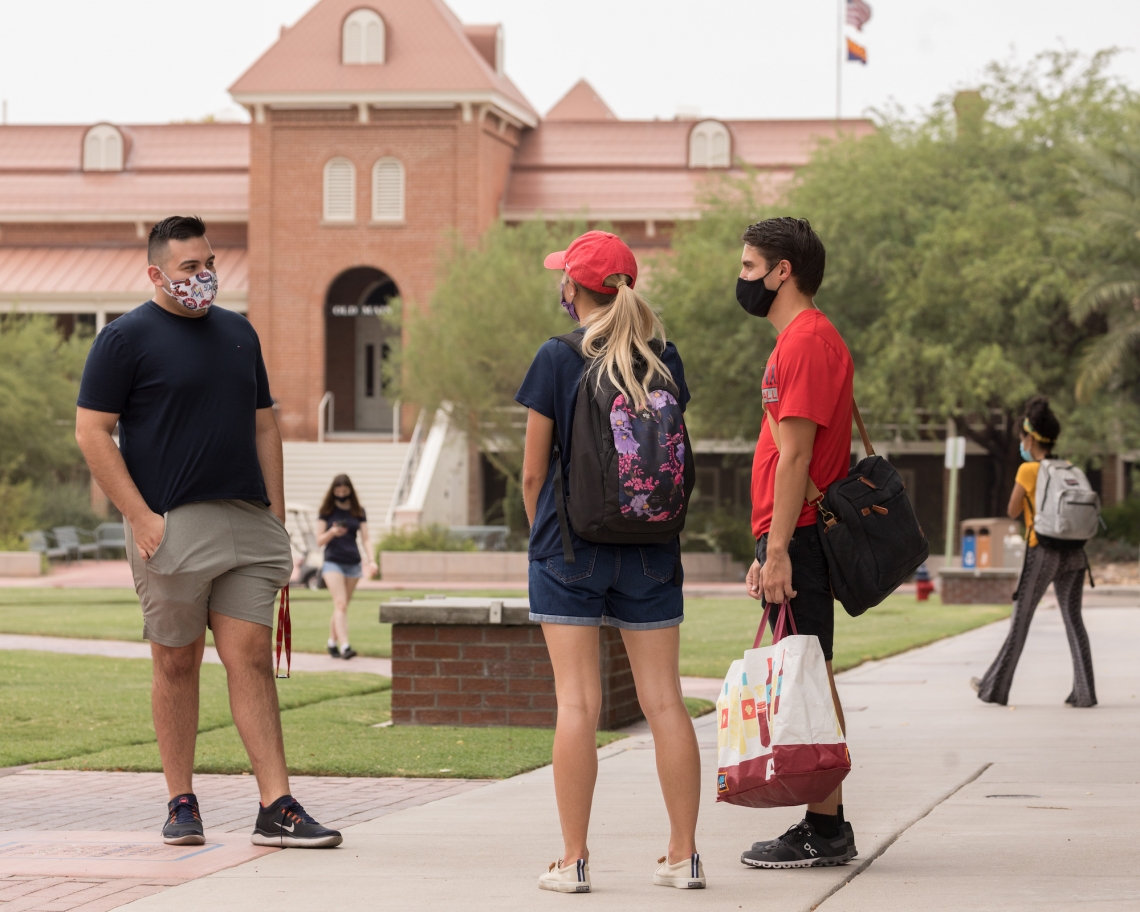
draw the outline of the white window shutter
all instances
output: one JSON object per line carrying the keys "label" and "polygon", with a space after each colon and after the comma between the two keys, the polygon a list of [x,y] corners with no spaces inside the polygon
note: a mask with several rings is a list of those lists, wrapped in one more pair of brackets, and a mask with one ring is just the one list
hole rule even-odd
{"label": "white window shutter", "polygon": [[122,136],[117,128],[109,124],[99,124],[89,129],[84,139],[83,152],[83,171],[122,171],[124,166],[124,145]]}
{"label": "white window shutter", "polygon": [[325,221],[352,222],[355,218],[355,168],[349,160],[342,158],[335,158],[326,163],[324,171],[324,196],[323,217]]}
{"label": "white window shutter", "polygon": [[717,121],[704,121],[695,125],[690,133],[689,168],[716,168],[729,167],[731,163],[731,139],[727,126]]}
{"label": "white window shutter", "polygon": [[712,134],[711,150],[709,158],[709,167],[726,167],[729,165],[728,138],[727,132],[722,128]]}
{"label": "white window shutter", "polygon": [[695,168],[708,167],[708,137],[704,130],[700,128],[695,128],[691,136],[690,147],[690,167]]}
{"label": "white window shutter", "polygon": [[343,43],[343,64],[357,64],[363,62],[362,48],[363,48],[362,28],[360,23],[351,20],[345,23]]}
{"label": "white window shutter", "polygon": [[383,27],[378,17],[375,21],[368,22],[365,26],[365,37],[363,59],[363,63],[374,64],[383,62]]}
{"label": "white window shutter", "polygon": [[387,157],[376,161],[373,171],[372,217],[374,221],[391,222],[403,222],[405,218],[405,168],[398,159]]}
{"label": "white window shutter", "polygon": [[350,13],[344,21],[342,35],[342,63],[346,65],[381,64],[385,62],[385,28],[384,21],[374,9],[361,8]]}

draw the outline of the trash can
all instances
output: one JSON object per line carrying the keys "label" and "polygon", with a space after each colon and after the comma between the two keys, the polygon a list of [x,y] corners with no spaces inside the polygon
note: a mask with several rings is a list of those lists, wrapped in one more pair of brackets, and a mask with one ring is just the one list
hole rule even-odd
{"label": "trash can", "polygon": [[960,525],[960,536],[962,561],[961,566],[968,569],[1020,568],[1025,549],[1016,547],[1021,537],[1021,527],[1018,521],[1002,517],[964,519]]}

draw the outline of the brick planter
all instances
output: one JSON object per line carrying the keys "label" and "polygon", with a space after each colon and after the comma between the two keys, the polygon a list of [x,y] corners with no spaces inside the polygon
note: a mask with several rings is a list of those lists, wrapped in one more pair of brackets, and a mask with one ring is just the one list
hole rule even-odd
{"label": "brick planter", "polygon": [[[392,721],[398,725],[443,725],[553,727],[556,719],[556,703],[552,668],[540,625],[530,621],[527,599],[482,599],[442,598],[426,600],[393,601],[380,606],[380,622],[392,623]],[[619,728],[642,718],[626,650],[617,629],[601,627],[600,668],[603,696],[599,727],[605,729]]]}
{"label": "brick planter", "polygon": [[945,568],[939,572],[939,592],[943,604],[1005,604],[1010,602],[1015,589],[1020,570],[1011,568],[971,569],[966,568]]}

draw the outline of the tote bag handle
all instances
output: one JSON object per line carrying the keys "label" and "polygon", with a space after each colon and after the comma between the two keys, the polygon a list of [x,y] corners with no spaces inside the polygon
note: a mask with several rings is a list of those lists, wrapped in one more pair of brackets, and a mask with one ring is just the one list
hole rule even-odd
{"label": "tote bag handle", "polygon": [[[773,645],[777,643],[787,635],[787,628],[790,627],[791,635],[799,635],[796,626],[789,602],[786,600],[779,606],[773,638]],[[760,646],[764,633],[768,626],[771,604],[766,602],[764,608],[762,619],[753,643],[754,650]]]}

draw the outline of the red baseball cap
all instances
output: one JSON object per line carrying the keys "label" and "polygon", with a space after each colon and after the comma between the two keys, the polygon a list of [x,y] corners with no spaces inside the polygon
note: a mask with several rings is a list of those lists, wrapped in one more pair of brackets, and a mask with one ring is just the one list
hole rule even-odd
{"label": "red baseball cap", "polygon": [[637,264],[633,252],[619,237],[611,233],[596,230],[585,233],[573,241],[566,250],[549,254],[544,261],[544,266],[549,269],[566,270],[574,281],[595,292],[609,295],[616,294],[616,289],[604,285],[604,280],[611,275],[620,274],[630,276],[629,287],[633,288],[637,277]]}

